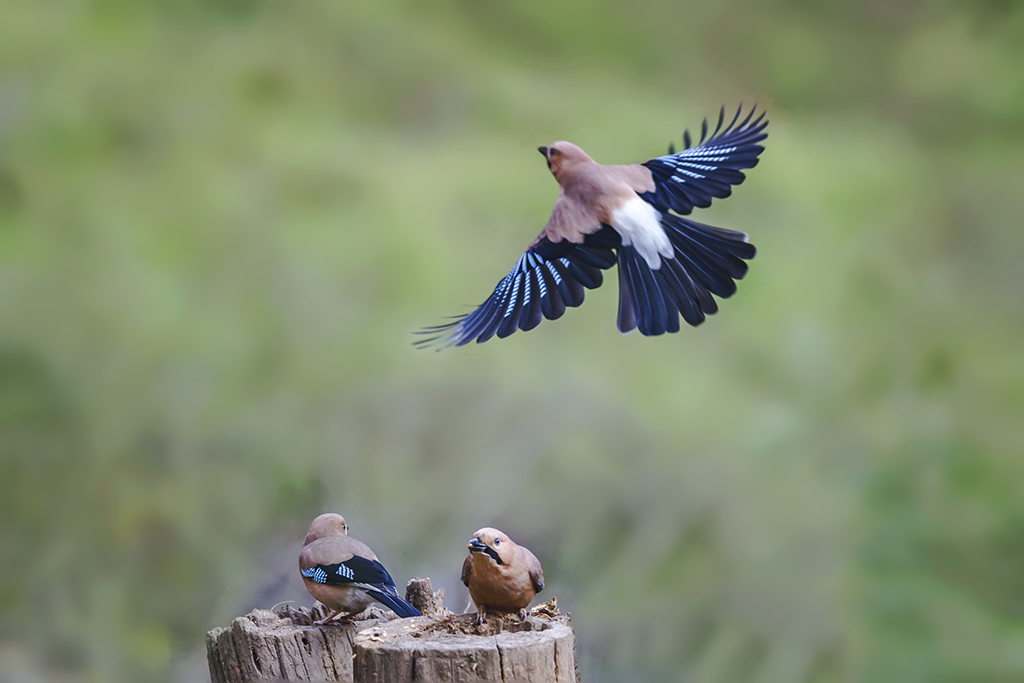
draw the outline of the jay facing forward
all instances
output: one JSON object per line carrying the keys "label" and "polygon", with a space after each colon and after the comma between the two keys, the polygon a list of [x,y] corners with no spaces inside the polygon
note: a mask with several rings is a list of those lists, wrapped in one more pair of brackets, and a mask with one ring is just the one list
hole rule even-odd
{"label": "jay facing forward", "polygon": [[341,619],[349,619],[365,609],[376,600],[391,609],[400,617],[421,616],[418,610],[398,596],[394,581],[372,551],[364,544],[348,535],[348,525],[342,516],[328,512],[314,519],[305,538],[299,560],[300,573],[308,591],[316,599],[333,611],[330,615],[315,624],[322,625],[341,615]]}
{"label": "jay facing forward", "polygon": [[514,543],[505,533],[493,528],[483,528],[477,532],[467,545],[470,551],[463,564],[461,580],[468,587],[471,598],[477,606],[477,622],[482,625],[489,610],[511,612],[518,612],[520,618],[525,620],[529,603],[544,587],[544,576],[540,562],[531,551]]}
{"label": "jay facing forward", "polygon": [[694,327],[719,309],[713,296],[731,297],[756,252],[744,233],[712,227],[683,217],[697,207],[709,207],[713,198],[725,198],[745,177],[740,169],[754,168],[763,149],[758,143],[767,138],[764,112],[754,119],[754,109],[741,120],[741,108],[726,127],[723,108],[715,131],[707,138],[708,127],[705,119],[700,142],[692,148],[689,132],[684,132],[684,149],[637,164],[602,166],[581,148],[563,140],[539,149],[559,185],[559,194],[549,221],[509,274],[498,283],[490,297],[474,311],[454,318],[452,322],[424,329],[418,345],[464,345],[535,328],[543,318],[559,319],[567,307],[577,307],[584,301],[584,288],[595,289],[603,283],[602,271],[618,264],[619,287],[618,328],[623,334],[637,328],[645,337],[680,331],[679,316]]}

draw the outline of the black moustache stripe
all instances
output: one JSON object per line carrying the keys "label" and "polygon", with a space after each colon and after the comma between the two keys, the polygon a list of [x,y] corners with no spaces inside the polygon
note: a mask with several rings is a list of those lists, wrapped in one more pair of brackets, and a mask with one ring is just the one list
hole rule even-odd
{"label": "black moustache stripe", "polygon": [[503,563],[497,552],[493,548],[487,547],[483,551],[488,554],[498,565],[502,565]]}

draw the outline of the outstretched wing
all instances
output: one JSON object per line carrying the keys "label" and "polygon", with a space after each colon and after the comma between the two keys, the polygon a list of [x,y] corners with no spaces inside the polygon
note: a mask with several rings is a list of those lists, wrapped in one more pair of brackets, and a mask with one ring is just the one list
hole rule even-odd
{"label": "outstretched wing", "polygon": [[742,183],[746,176],[739,170],[755,167],[758,162],[758,156],[764,149],[759,143],[767,138],[765,112],[754,118],[756,105],[740,123],[742,105],[731,122],[723,130],[724,106],[721,111],[715,131],[707,138],[708,122],[703,120],[700,143],[692,148],[689,131],[685,131],[683,140],[685,149],[677,153],[672,152],[643,163],[651,171],[655,185],[655,191],[642,194],[643,198],[653,204],[661,211],[671,210],[683,215],[690,213],[694,207],[709,207],[713,198],[725,198],[731,194],[732,186]]}
{"label": "outstretched wing", "polygon": [[518,330],[527,331],[537,326],[543,318],[554,320],[562,316],[566,308],[579,306],[584,301],[584,289],[597,289],[603,282],[602,270],[615,265],[616,257],[611,249],[619,243],[619,237],[611,227],[602,226],[595,232],[584,236],[581,243],[574,243],[566,239],[551,241],[547,236],[548,227],[519,259],[514,267],[496,286],[492,294],[474,311],[454,318],[452,322],[425,328],[417,333],[426,337],[414,343],[418,346],[437,345],[443,347],[464,345],[475,339],[480,344],[495,335],[503,339]]}

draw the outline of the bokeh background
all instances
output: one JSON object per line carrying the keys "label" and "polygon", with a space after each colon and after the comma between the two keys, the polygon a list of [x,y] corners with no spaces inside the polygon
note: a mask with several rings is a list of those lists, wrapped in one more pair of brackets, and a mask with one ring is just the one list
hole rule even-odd
{"label": "bokeh background", "polygon": [[[484,524],[501,527],[543,559],[549,589],[574,616],[585,680],[741,683],[1021,681],[1024,664],[1024,4],[1010,0],[617,2],[274,2],[270,0],[44,0],[0,3],[0,680],[202,681],[205,630],[284,599],[311,605],[294,564],[307,523],[320,511],[340,511],[398,579],[429,575],[460,612],[467,597],[457,577],[468,537]],[[767,107],[771,121],[766,153],[731,198],[697,214],[701,221],[748,232],[760,251],[738,294],[702,327],[651,340],[615,332],[616,276],[560,321],[511,338],[438,353],[412,349],[410,331],[483,300],[546,221],[557,189],[535,147],[568,138],[607,164],[657,156],[688,127],[742,101]]]}

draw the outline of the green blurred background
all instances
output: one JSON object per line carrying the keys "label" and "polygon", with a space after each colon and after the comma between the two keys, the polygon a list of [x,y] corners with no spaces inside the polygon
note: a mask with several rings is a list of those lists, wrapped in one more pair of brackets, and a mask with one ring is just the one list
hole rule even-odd
{"label": "green blurred background", "polygon": [[[282,2],[243,0],[16,0],[0,6],[0,680],[202,680],[205,630],[284,599],[311,605],[294,564],[307,523],[320,511],[340,511],[399,580],[428,575],[460,612],[467,596],[457,577],[469,535],[484,524],[501,527],[543,559],[549,589],[574,616],[585,681],[792,682],[1022,681],[1024,668],[1024,5],[1017,0],[629,2]],[[483,300],[546,221],[557,187],[534,148],[559,138],[575,141],[604,163],[636,162],[659,154],[688,127],[742,101],[767,106],[772,123],[763,160],[734,195],[695,217],[749,233],[760,252],[738,294],[702,327],[651,340],[615,332],[616,275],[562,320],[514,337],[437,354],[412,349],[410,331]]]}

